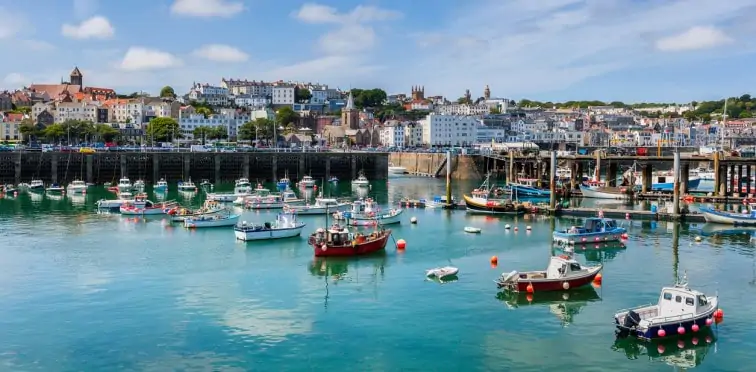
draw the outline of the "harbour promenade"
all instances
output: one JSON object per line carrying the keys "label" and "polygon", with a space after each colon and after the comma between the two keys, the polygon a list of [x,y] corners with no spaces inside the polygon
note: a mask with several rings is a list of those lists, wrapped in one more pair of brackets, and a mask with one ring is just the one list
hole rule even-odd
{"label": "harbour promenade", "polygon": [[94,154],[54,152],[0,152],[0,183],[15,183],[28,182],[32,179],[40,179],[45,182],[67,183],[77,178],[92,183],[116,182],[121,176],[153,183],[164,177],[168,180],[207,179],[215,183],[230,181],[243,177],[263,182],[281,178],[287,175],[296,181],[306,175],[319,179],[334,177],[344,180],[355,179],[360,171],[373,180],[387,180],[388,154],[373,152],[270,152],[224,153],[134,152],[98,152]]}

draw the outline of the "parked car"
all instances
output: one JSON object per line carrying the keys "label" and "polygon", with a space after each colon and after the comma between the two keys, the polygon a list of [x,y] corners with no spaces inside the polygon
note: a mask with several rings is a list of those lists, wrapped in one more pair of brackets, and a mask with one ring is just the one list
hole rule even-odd
{"label": "parked car", "polygon": [[89,147],[81,147],[79,150],[80,153],[88,154],[92,154],[96,152],[93,148]]}

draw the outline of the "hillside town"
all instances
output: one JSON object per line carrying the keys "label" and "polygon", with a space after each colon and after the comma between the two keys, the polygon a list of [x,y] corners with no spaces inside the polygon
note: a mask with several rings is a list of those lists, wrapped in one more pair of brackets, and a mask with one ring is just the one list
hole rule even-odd
{"label": "hillside town", "polygon": [[544,148],[571,150],[584,146],[636,147],[641,146],[703,146],[715,143],[733,148],[754,144],[752,109],[756,102],[747,95],[722,101],[681,104],[647,104],[629,105],[619,102],[586,101],[558,103],[519,100],[494,96],[489,86],[482,87],[479,97],[468,89],[458,98],[426,94],[425,86],[411,86],[409,93],[388,94],[380,89],[353,89],[346,91],[320,83],[281,81],[267,82],[243,79],[221,78],[218,84],[194,82],[188,92],[177,92],[167,86],[154,96],[137,93],[123,95],[110,88],[88,86],[83,73],[75,66],[68,80],[57,84],[33,84],[10,91],[0,92],[0,142],[6,145],[43,141],[49,143],[115,142],[133,145],[162,142],[173,146],[212,141],[248,143],[255,146],[304,147],[320,146],[339,147],[349,146],[398,149],[488,146],[511,143],[532,143]]}

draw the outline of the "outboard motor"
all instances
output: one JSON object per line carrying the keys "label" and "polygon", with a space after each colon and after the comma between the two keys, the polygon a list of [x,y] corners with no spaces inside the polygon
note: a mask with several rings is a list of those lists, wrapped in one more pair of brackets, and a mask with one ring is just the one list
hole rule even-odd
{"label": "outboard motor", "polygon": [[640,322],[641,318],[639,314],[631,310],[630,310],[625,317],[621,328],[618,329],[617,333],[617,337],[624,338],[628,336],[631,329],[635,328]]}

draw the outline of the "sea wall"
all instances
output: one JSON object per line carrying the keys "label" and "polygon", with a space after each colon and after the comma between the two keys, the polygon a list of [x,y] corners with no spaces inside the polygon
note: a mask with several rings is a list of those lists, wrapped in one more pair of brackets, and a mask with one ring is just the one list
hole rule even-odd
{"label": "sea wall", "polygon": [[[446,153],[413,153],[405,152],[403,153],[389,153],[389,161],[392,165],[405,167],[410,174],[416,174],[435,177],[446,177]],[[481,156],[455,155],[452,158],[452,178],[462,180],[477,180],[482,179],[481,167],[483,166],[484,160]]]}
{"label": "sea wall", "polygon": [[206,179],[216,183],[235,180],[240,177],[246,177],[252,180],[269,181],[280,178],[287,174],[295,181],[308,174],[317,179],[325,179],[335,176],[344,181],[354,179],[361,170],[370,180],[383,180],[388,177],[388,153],[337,153],[333,152],[315,153],[273,153],[267,152],[245,153],[155,153],[107,152],[91,154],[47,152],[0,153],[0,183],[14,183],[27,182],[36,177],[47,183],[52,182],[66,183],[75,179],[82,179],[88,182],[99,183],[116,181],[121,177],[128,177],[133,180],[141,178],[148,182],[154,182],[162,178],[173,181],[191,178],[195,180]]}

